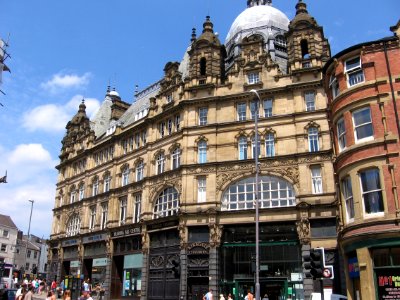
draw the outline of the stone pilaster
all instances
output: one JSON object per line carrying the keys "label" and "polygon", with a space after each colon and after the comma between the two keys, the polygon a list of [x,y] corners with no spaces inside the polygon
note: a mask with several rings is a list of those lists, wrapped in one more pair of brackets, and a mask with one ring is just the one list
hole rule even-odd
{"label": "stone pilaster", "polygon": [[181,248],[180,253],[180,299],[182,299],[186,300],[187,298],[187,274],[188,276],[187,269],[188,271],[187,264],[187,249],[185,248]]}

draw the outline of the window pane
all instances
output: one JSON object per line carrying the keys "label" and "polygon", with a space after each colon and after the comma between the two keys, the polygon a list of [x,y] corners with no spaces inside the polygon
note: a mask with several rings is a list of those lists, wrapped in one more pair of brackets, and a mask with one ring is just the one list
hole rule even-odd
{"label": "window pane", "polygon": [[360,67],[361,67],[360,61],[360,57],[355,57],[357,58],[350,59],[346,61],[346,71],[348,71],[355,68]]}
{"label": "window pane", "polygon": [[355,125],[357,126],[363,124],[372,122],[371,121],[370,110],[368,107],[367,109],[363,109],[355,112],[353,113],[354,121]]}
{"label": "window pane", "polygon": [[380,189],[379,172],[375,169],[370,169],[372,170],[367,170],[360,173],[362,185],[363,192],[366,192],[374,190]]}
{"label": "window pane", "polygon": [[363,125],[357,128],[356,129],[356,136],[357,140],[359,140],[368,137],[373,136],[373,131],[372,124],[365,124],[367,125]]}

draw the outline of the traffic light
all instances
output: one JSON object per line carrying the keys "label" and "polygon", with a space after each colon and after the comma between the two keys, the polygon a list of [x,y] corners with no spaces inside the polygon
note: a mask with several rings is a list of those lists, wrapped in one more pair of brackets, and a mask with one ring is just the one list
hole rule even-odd
{"label": "traffic light", "polygon": [[311,249],[310,253],[311,263],[310,261],[311,267],[311,268],[310,272],[314,279],[321,278],[323,277],[324,267],[325,269],[324,262],[324,249],[322,248],[313,248],[315,249]]}
{"label": "traffic light", "polygon": [[171,261],[171,262],[173,266],[172,267],[172,271],[175,279],[176,278],[180,278],[180,263],[174,259],[174,260]]}
{"label": "traffic light", "polygon": [[303,255],[303,263],[304,275],[306,278],[310,278],[312,277],[311,272],[310,274],[312,268],[311,263],[311,258],[309,253],[307,250],[306,254]]}

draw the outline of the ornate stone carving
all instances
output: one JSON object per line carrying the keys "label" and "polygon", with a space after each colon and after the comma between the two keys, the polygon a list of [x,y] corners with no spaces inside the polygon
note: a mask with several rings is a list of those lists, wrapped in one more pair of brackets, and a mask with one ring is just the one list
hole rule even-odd
{"label": "ornate stone carving", "polygon": [[189,258],[188,261],[188,266],[191,267],[205,267],[209,265],[209,259],[207,258]]}
{"label": "ornate stone carving", "polygon": [[210,245],[213,247],[218,247],[220,244],[223,231],[223,226],[215,223],[216,224],[209,225],[210,233]]}
{"label": "ornate stone carving", "polygon": [[296,223],[296,227],[297,231],[300,241],[304,244],[309,244],[310,242],[310,223],[308,218],[303,217],[298,221]]}
{"label": "ornate stone carving", "polygon": [[163,266],[164,262],[164,257],[160,255],[156,256],[155,256],[151,258],[150,263],[150,268],[159,268]]}
{"label": "ornate stone carving", "polygon": [[180,240],[180,245],[181,249],[184,249],[186,244],[186,225],[184,221],[181,221],[178,227]]}

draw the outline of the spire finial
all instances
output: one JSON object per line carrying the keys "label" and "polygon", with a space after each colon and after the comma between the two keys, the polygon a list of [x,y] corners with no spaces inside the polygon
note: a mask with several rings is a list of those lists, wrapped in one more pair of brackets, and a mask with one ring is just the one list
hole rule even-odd
{"label": "spire finial", "polygon": [[247,0],[247,6],[250,7],[262,5],[270,5],[271,7],[272,3],[272,0]]}
{"label": "spire finial", "polygon": [[196,28],[192,28],[191,42],[194,42],[196,39]]}
{"label": "spire finial", "polygon": [[213,34],[213,24],[210,20],[210,16],[206,16],[206,20],[203,25],[203,33],[206,32],[212,32]]}
{"label": "spire finial", "polygon": [[301,0],[299,0],[296,6],[296,15],[301,14],[299,13],[304,13],[308,14],[307,7],[306,3]]}

